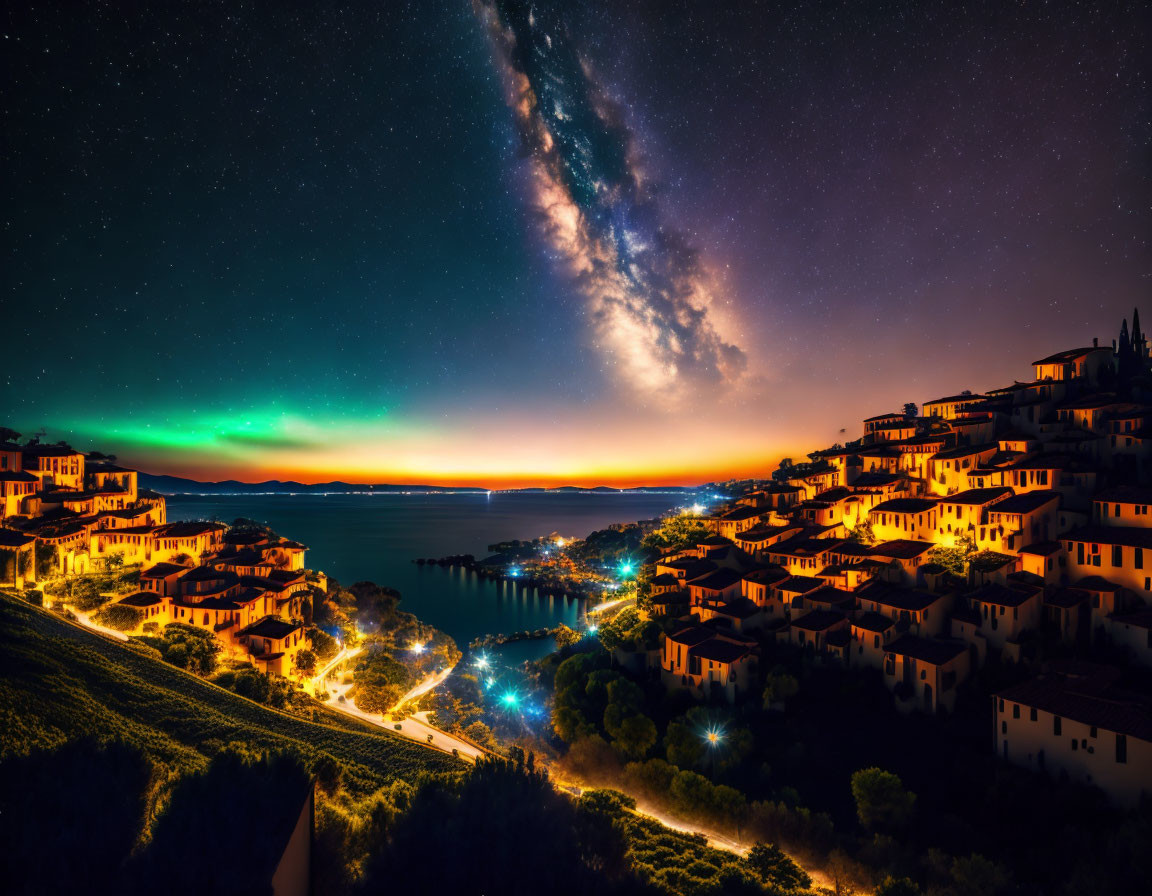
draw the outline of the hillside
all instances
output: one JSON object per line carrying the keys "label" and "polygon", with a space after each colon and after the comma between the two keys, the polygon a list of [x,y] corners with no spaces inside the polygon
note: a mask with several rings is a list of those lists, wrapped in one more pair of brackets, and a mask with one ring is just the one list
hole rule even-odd
{"label": "hillside", "polygon": [[319,724],[287,716],[232,694],[170,666],[66,622],[10,596],[0,595],[0,750],[0,757],[39,746],[50,747],[77,736],[117,737],[140,746],[156,760],[176,769],[200,768],[223,743],[240,742],[252,747],[293,748],[307,754],[326,752],[345,765],[345,785],[352,791],[366,792],[397,778],[409,778],[422,771],[444,771],[461,767],[453,758],[415,745],[385,731],[357,725],[324,710]]}

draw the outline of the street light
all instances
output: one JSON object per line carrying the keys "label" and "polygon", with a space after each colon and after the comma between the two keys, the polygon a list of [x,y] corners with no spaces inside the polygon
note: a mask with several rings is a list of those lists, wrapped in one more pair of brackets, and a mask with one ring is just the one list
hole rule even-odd
{"label": "street light", "polygon": [[503,694],[501,698],[501,703],[508,709],[512,709],[516,708],[519,702],[519,697],[514,691],[508,691]]}
{"label": "street light", "polygon": [[475,665],[482,670],[487,669],[489,665],[489,659],[485,656],[481,655],[475,659]]}
{"label": "street light", "polygon": [[413,654],[419,655],[423,653],[426,649],[426,645],[422,644],[414,644],[409,648]]}
{"label": "street light", "polygon": [[706,744],[711,766],[711,778],[715,780],[716,762],[716,755],[720,746],[724,739],[724,733],[723,729],[717,726],[709,726],[705,731],[703,737]]}

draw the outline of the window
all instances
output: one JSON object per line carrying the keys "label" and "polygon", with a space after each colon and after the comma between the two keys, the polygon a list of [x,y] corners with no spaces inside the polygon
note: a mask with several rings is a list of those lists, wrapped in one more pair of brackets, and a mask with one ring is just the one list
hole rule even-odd
{"label": "window", "polygon": [[1038,710],[1033,706],[1030,710],[1030,721],[1035,722],[1038,720]]}
{"label": "window", "polygon": [[1091,738],[1097,738],[1097,726],[1091,726],[1089,734]]}
{"label": "window", "polygon": [[1118,545],[1114,545],[1112,548],[1112,566],[1119,567],[1123,565],[1122,552],[1122,546]]}
{"label": "window", "polygon": [[1078,750],[1079,743],[1074,737],[1071,741],[1071,748],[1074,752]]}
{"label": "window", "polygon": [[1002,698],[998,700],[998,712],[1005,712],[1005,702]]}
{"label": "window", "polygon": [[1062,732],[1062,719],[1058,716],[1053,716],[1053,732],[1055,736],[1060,736]]}
{"label": "window", "polygon": [[1007,725],[1006,721],[1002,721],[1001,724],[1001,733],[1006,735],[1007,731]]}
{"label": "window", "polygon": [[1116,763],[1127,763],[1127,752],[1126,735],[1122,734],[1116,734]]}
{"label": "window", "polygon": [[1013,704],[1013,718],[1018,719],[1021,717],[1020,706],[1019,704]]}
{"label": "window", "polygon": [[1143,556],[1141,548],[1135,548],[1135,557],[1134,564],[1136,569],[1143,569]]}

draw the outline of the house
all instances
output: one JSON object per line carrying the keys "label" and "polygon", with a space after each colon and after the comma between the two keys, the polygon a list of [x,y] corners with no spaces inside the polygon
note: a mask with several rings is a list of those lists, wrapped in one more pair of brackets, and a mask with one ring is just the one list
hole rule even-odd
{"label": "house", "polygon": [[706,601],[714,601],[724,602],[740,596],[742,575],[733,569],[721,568],[713,572],[692,580],[688,582],[691,606],[697,606]]}
{"label": "house", "polygon": [[869,558],[888,564],[884,575],[898,581],[914,583],[917,581],[917,570],[928,562],[928,556],[936,545],[931,541],[922,541],[906,539],[898,539],[877,544],[869,548]]}
{"label": "house", "polygon": [[1141,486],[1127,485],[1104,490],[1095,495],[1092,502],[1092,522],[1097,525],[1112,526],[1131,526],[1145,528],[1152,528],[1152,488]]}
{"label": "house", "polygon": [[804,608],[803,600],[804,596],[824,588],[826,584],[823,579],[803,576],[792,576],[770,585],[771,589],[777,596],[786,616],[790,617]]}
{"label": "house", "polygon": [[847,633],[849,628],[848,617],[842,612],[836,610],[816,609],[803,614],[792,620],[789,629],[789,642],[800,647],[811,647],[817,652],[825,652],[828,647],[828,638],[833,632],[842,631]]}
{"label": "house", "polygon": [[739,597],[727,602],[710,600],[703,602],[694,609],[701,622],[712,623],[718,627],[722,626],[744,634],[751,632],[763,627],[768,622],[768,616],[764,609],[747,598]]}
{"label": "house", "polygon": [[23,514],[25,501],[38,491],[38,480],[33,474],[20,470],[5,470],[0,472],[0,519],[6,518]]}
{"label": "house", "polygon": [[1103,371],[1112,367],[1113,361],[1111,349],[1094,344],[1093,346],[1072,349],[1060,352],[1032,363],[1036,380],[1070,381],[1075,380],[1085,380],[1093,384],[1098,382]]}
{"label": "house", "polygon": [[1085,526],[1059,536],[1067,553],[1068,575],[1073,583],[1084,577],[1098,575],[1139,595],[1146,601],[1152,600],[1152,529],[1127,526]]}
{"label": "house", "polygon": [[179,579],[189,571],[190,567],[180,564],[163,562],[143,570],[140,574],[140,585],[141,589],[165,596],[173,596],[179,593],[178,585]]}
{"label": "house", "polygon": [[740,533],[757,525],[765,514],[760,510],[747,506],[739,506],[715,518],[704,520],[705,524],[710,530],[727,539],[733,539]]}
{"label": "house", "polygon": [[937,500],[932,498],[895,498],[878,504],[871,509],[868,516],[875,538],[882,541],[889,541],[901,539],[924,540],[931,540],[935,537],[937,524]]}
{"label": "house", "polygon": [[1058,541],[1043,541],[1026,545],[1018,550],[1022,571],[1038,577],[1048,585],[1056,584],[1065,573],[1066,561],[1063,545]]}
{"label": "house", "polygon": [[939,451],[931,457],[929,469],[928,486],[930,493],[941,495],[953,494],[968,487],[966,472],[978,468],[989,461],[999,450],[995,443],[982,443],[984,444],[964,445]]}
{"label": "house", "polygon": [[986,396],[981,394],[963,393],[959,395],[949,396],[925,402],[922,406],[921,412],[924,417],[951,420],[969,411],[972,407],[980,404],[986,400]]}
{"label": "house", "polygon": [[289,675],[295,667],[295,660],[300,650],[305,649],[309,643],[302,625],[272,616],[268,616],[240,630],[237,635],[238,640],[247,647],[256,666],[268,674]]}
{"label": "house", "polygon": [[855,593],[860,613],[878,613],[898,623],[899,631],[908,631],[921,636],[941,635],[948,630],[948,617],[952,604],[952,596],[885,584],[872,584]]}
{"label": "house", "polygon": [[784,613],[784,605],[778,589],[772,587],[790,577],[787,571],[780,567],[767,567],[746,573],[741,580],[741,596],[747,598],[759,607],[766,611],[768,617],[782,617]]}
{"label": "house", "polygon": [[1062,498],[1059,492],[1038,490],[1012,496],[988,508],[986,517],[987,527],[981,526],[977,533],[976,543],[979,548],[1006,553],[1018,553],[1026,545],[1048,541],[1056,536],[1059,528],[1059,510]]}
{"label": "house", "polygon": [[946,546],[954,546],[959,539],[969,538],[976,543],[979,529],[987,523],[987,516],[989,509],[1013,496],[1013,491],[1005,486],[979,489],[967,489],[939,499],[937,519],[937,542]]}
{"label": "house", "polygon": [[697,623],[689,623],[665,636],[661,652],[661,678],[667,688],[674,690],[685,690],[702,699],[717,694],[721,695],[729,702],[735,702],[738,696],[748,692],[756,681],[757,666],[755,641],[733,632],[725,632],[713,626]]}
{"label": "house", "polygon": [[958,685],[970,675],[970,657],[967,645],[961,642],[905,634],[889,643],[885,648],[883,673],[886,685],[897,695],[897,708],[903,711],[922,711],[930,713],[954,709]]}
{"label": "house", "polygon": [[863,612],[852,619],[850,625],[850,635],[851,643],[849,659],[850,664],[879,670],[883,668],[885,649],[888,643],[897,636],[896,623],[888,617],[880,613],[872,612]]}
{"label": "house", "polygon": [[1029,681],[1002,690],[993,697],[994,720],[994,749],[1003,759],[1026,768],[1095,785],[1119,805],[1134,806],[1147,794],[1152,794],[1152,707],[1146,697],[1126,692],[1117,686],[1115,671],[1080,663],[1059,667]]}
{"label": "house", "polygon": [[22,469],[36,477],[42,491],[52,488],[79,491],[83,490],[85,477],[85,455],[66,445],[51,445],[29,444],[22,450]]}
{"label": "house", "polygon": [[[964,638],[972,644],[972,638],[979,638],[989,646],[1002,650],[1010,643],[1018,650],[1020,637],[1024,632],[1038,630],[1043,617],[1043,590],[1022,587],[1013,588],[998,584],[988,584],[968,594],[965,599],[968,607],[978,618],[979,622],[973,633],[964,628]],[[1018,653],[1011,658],[1019,659]]]}
{"label": "house", "polygon": [[1108,621],[1107,634],[1111,644],[1131,661],[1144,666],[1152,666],[1152,608],[1144,607],[1131,612],[1111,615]]}

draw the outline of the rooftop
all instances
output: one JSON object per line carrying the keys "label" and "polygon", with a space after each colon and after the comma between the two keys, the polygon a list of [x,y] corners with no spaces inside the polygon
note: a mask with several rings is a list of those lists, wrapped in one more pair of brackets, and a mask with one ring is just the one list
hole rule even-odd
{"label": "rooftop", "polygon": [[1103,676],[1062,674],[1058,672],[1051,672],[999,692],[997,696],[1007,702],[1018,703],[1090,726],[1152,742],[1152,708],[1145,699],[1121,691],[1110,684]]}
{"label": "rooftop", "polygon": [[988,509],[990,513],[1006,513],[1017,514],[1030,513],[1054,501],[1059,501],[1061,497],[1059,492],[1044,490],[1036,490],[1012,496]]}
{"label": "rooftop", "polygon": [[276,639],[283,639],[301,628],[300,624],[291,623],[273,616],[268,616],[242,630],[241,634]]}

